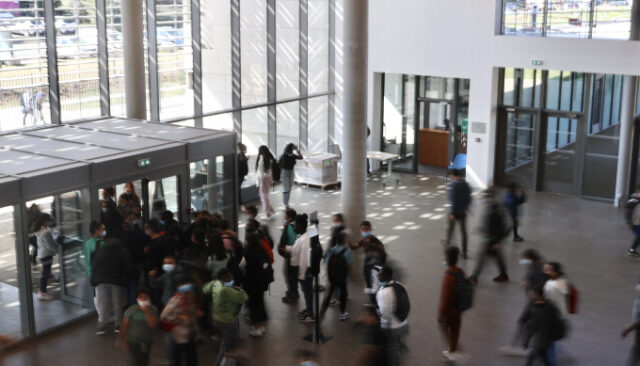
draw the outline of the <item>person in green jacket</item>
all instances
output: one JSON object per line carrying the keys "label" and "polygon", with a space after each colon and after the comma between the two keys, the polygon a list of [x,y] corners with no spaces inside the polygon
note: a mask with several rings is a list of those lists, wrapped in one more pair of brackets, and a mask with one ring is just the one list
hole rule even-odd
{"label": "person in green jacket", "polygon": [[232,274],[228,269],[224,268],[217,273],[217,280],[212,281],[204,285],[203,292],[207,295],[211,295],[213,300],[212,309],[212,317],[215,326],[222,335],[222,339],[216,361],[216,365],[220,365],[226,353],[236,348],[236,342],[239,335],[239,325],[238,318],[242,305],[246,303],[248,299],[247,293],[239,287],[235,286]]}
{"label": "person in green jacket", "polygon": [[90,230],[92,237],[88,240],[86,242],[84,246],[84,256],[86,269],[88,274],[88,278],[91,278],[91,257],[92,253],[96,250],[100,242],[104,243],[104,234],[106,234],[105,227],[104,225],[96,221],[91,221],[90,226]]}

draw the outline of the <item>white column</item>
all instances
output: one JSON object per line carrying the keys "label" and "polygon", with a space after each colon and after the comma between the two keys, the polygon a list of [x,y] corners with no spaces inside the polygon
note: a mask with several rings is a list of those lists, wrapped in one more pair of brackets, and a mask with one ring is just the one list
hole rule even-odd
{"label": "white column", "polygon": [[366,110],[367,104],[368,12],[368,0],[345,0],[343,4],[343,16],[338,18],[344,28],[343,49],[343,79],[342,108],[344,121],[342,139],[343,154],[342,187],[342,206],[347,224],[354,234],[354,240],[358,240],[359,224],[366,216],[366,183],[367,115]]}
{"label": "white column", "polygon": [[123,39],[124,71],[126,110],[127,118],[146,119],[146,93],[145,74],[144,51],[143,36],[144,38],[142,0],[127,0],[121,2],[122,31]]}

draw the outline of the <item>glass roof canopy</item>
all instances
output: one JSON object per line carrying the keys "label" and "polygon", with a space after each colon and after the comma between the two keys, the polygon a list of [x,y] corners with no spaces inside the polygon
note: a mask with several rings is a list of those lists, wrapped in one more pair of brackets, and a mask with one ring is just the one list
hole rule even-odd
{"label": "glass roof canopy", "polygon": [[[136,175],[143,176],[149,171],[235,152],[235,137],[233,133],[128,119],[107,118],[99,120],[17,131],[0,136],[0,206],[34,198],[59,191],[65,191],[115,178]],[[149,166],[139,167],[138,161],[142,159],[149,159]]]}

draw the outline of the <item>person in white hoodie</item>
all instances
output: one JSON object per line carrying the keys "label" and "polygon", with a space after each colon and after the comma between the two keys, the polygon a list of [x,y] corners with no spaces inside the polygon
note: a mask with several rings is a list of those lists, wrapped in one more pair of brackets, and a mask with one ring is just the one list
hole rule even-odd
{"label": "person in white hoodie", "polygon": [[52,221],[51,215],[42,212],[34,223],[32,229],[36,234],[38,250],[37,258],[41,262],[42,267],[38,297],[39,300],[51,300],[52,296],[47,293],[47,289],[48,281],[52,274],[51,270],[53,262],[53,257],[58,253],[58,249],[48,224]]}
{"label": "person in white hoodie", "polygon": [[310,235],[307,231],[308,222],[308,218],[306,214],[296,215],[295,222],[295,231],[299,236],[292,246],[286,246],[286,251],[291,253],[290,262],[292,267],[297,268],[298,274],[298,278],[305,302],[305,310],[299,313],[299,321],[304,323],[313,322],[314,317],[313,300],[313,277],[311,271],[311,240]]}
{"label": "person in white hoodie", "polygon": [[404,335],[408,333],[408,319],[400,320],[396,315],[396,297],[394,289],[394,274],[392,268],[388,266],[384,266],[380,271],[378,278],[379,284],[379,289],[376,295],[376,301],[378,308],[378,312],[380,319],[380,326],[385,337],[386,346],[385,347],[385,352],[387,360],[387,365],[400,365],[400,351],[402,347]]}
{"label": "person in white hoodie", "polygon": [[258,157],[256,163],[256,183],[263,208],[266,216],[269,217],[275,213],[270,203],[269,192],[273,183],[273,178],[272,167],[275,162],[275,158],[269,150],[267,146],[263,145],[259,149]]}
{"label": "person in white hoodie", "polygon": [[[549,262],[544,265],[543,270],[549,279],[546,282],[544,286],[544,298],[558,308],[561,317],[567,322],[568,310],[569,284],[562,270],[561,264],[557,262]],[[554,342],[549,349],[548,357],[552,365],[555,365],[557,360],[558,346],[557,342]]]}

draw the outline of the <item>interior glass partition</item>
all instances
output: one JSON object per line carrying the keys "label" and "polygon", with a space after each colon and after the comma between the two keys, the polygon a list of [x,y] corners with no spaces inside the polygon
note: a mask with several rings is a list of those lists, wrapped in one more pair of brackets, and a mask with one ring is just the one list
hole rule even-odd
{"label": "interior glass partition", "polygon": [[529,188],[534,188],[534,150],[536,120],[536,116],[529,113],[519,113],[514,111],[504,112],[506,127],[505,149],[503,174],[506,182],[518,182],[522,187]]}
{"label": "interior glass partition", "polygon": [[0,334],[16,338],[21,338],[25,335],[22,328],[27,325],[22,323],[24,309],[21,303],[19,292],[18,269],[17,252],[21,246],[16,243],[15,222],[14,215],[21,213],[18,211],[14,211],[14,206],[0,207],[0,310],[3,314],[0,318]]}
{"label": "interior glass partition", "polygon": [[211,213],[218,213],[230,221],[234,216],[235,194],[236,190],[235,183],[235,159],[234,155],[225,155],[190,163],[190,179],[191,201],[191,208],[196,211],[201,211],[205,210]]}

